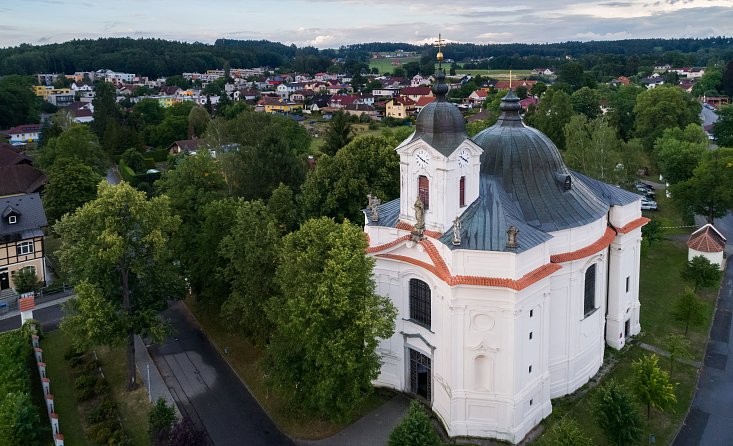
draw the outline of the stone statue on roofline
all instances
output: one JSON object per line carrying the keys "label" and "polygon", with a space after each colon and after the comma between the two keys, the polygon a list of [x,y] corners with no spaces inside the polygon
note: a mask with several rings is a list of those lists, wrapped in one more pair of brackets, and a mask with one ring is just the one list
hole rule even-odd
{"label": "stone statue on roofline", "polygon": [[420,241],[423,237],[425,226],[425,208],[424,204],[419,196],[418,196],[414,204],[416,223],[414,227],[415,229],[413,233],[413,240]]}
{"label": "stone statue on roofline", "polygon": [[461,232],[462,226],[461,221],[459,216],[456,216],[456,217],[453,222],[453,235],[452,244],[457,246],[461,244]]}
{"label": "stone statue on roofline", "polygon": [[375,222],[379,220],[379,207],[382,201],[377,197],[370,193],[367,195],[368,201],[367,209],[370,211],[370,219]]}
{"label": "stone statue on roofline", "polygon": [[507,231],[507,245],[506,243],[507,248],[514,249],[519,247],[519,244],[517,240],[519,229],[512,224]]}

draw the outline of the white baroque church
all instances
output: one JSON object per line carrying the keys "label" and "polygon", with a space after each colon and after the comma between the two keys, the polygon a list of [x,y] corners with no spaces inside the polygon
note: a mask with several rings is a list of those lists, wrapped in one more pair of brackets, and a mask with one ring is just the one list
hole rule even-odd
{"label": "white baroque church", "polygon": [[416,119],[416,131],[395,149],[400,157],[400,198],[381,205],[373,201],[365,213],[365,230],[369,240],[368,254],[375,258],[374,278],[379,295],[388,296],[399,311],[394,336],[380,342],[381,372],[374,384],[410,393],[428,402],[451,436],[492,437],[516,443],[552,411],[551,399],[575,392],[597,373],[603,361],[605,344],[618,349],[640,330],[638,297],[641,227],[649,220],[641,216],[640,196],[567,169],[555,144],[545,135],[521,122],[519,99],[510,91],[503,99],[498,123],[469,139],[461,112],[444,99],[448,89],[440,69],[433,90],[438,99],[424,108]]}

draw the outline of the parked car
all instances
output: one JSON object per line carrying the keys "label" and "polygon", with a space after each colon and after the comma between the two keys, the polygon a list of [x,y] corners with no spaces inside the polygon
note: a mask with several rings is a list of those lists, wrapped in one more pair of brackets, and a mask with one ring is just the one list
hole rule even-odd
{"label": "parked car", "polygon": [[657,204],[654,202],[648,203],[650,202],[642,202],[641,206],[641,210],[657,210]]}

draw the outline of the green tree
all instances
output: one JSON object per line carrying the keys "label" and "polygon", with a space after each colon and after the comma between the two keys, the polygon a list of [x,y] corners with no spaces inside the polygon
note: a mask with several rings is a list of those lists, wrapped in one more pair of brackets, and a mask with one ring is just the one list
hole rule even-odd
{"label": "green tree", "polygon": [[713,125],[712,132],[719,146],[733,148],[733,105],[728,105],[720,108],[718,112],[719,118]]}
{"label": "green tree", "polygon": [[384,201],[399,197],[399,158],[393,148],[398,144],[393,140],[382,137],[366,135],[357,138],[332,157],[325,155],[320,158],[315,170],[310,172],[301,189],[301,201],[306,217],[329,216],[341,220],[345,218],[361,222],[364,218],[361,210],[365,208],[367,194],[371,193]]}
{"label": "green tree", "polygon": [[106,132],[108,132],[108,128],[112,122],[118,125],[121,121],[122,116],[120,108],[116,100],[116,90],[114,85],[108,82],[98,82],[94,87],[95,96],[92,102],[94,108],[93,115],[93,120],[90,124],[91,128],[100,140],[103,140]]}
{"label": "green tree", "polygon": [[[172,236],[171,247],[175,253],[175,257],[180,260],[187,277],[192,278],[201,267],[203,263],[210,262],[213,258],[202,255],[201,249],[207,249],[200,244],[201,227],[207,215],[204,211],[205,206],[212,202],[225,196],[225,184],[219,163],[211,156],[207,150],[201,150],[194,156],[185,156],[175,168],[167,171],[155,184],[156,189],[159,194],[169,197],[171,210],[181,218],[181,228]],[[195,293],[201,292],[206,280],[205,276],[199,279],[191,279],[191,285]]]}
{"label": "green tree", "polygon": [[695,325],[700,325],[704,320],[703,305],[699,300],[692,289],[686,289],[684,293],[675,303],[672,309],[672,314],[675,319],[685,324],[685,328],[684,335],[687,335],[690,324]]}
{"label": "green tree", "polygon": [[661,225],[657,219],[653,219],[642,227],[642,238],[647,241],[648,247],[652,248],[651,247],[653,243],[662,239],[662,232]]}
{"label": "green tree", "polygon": [[272,193],[267,203],[269,211],[277,223],[279,229],[282,234],[290,232],[295,229],[298,222],[298,210],[294,194],[291,188],[281,182],[280,184]]}
{"label": "green tree", "polygon": [[188,139],[197,138],[203,136],[211,119],[208,111],[204,108],[200,106],[195,106],[190,111],[188,117]]}
{"label": "green tree", "polygon": [[551,426],[541,438],[540,444],[543,446],[592,446],[593,442],[582,430],[577,421],[569,416],[565,416]]}
{"label": "green tree", "polygon": [[38,292],[42,285],[36,273],[35,268],[31,267],[24,267],[14,272],[12,276],[15,292],[18,294],[33,292]]}
{"label": "green tree", "polygon": [[614,129],[601,117],[590,120],[584,115],[580,114],[572,117],[564,129],[566,145],[564,157],[569,167],[587,175],[607,182],[616,183],[619,172],[619,165],[622,161],[621,144]]}
{"label": "green tree", "polygon": [[148,200],[146,195],[124,182],[116,186],[100,182],[96,200],[88,202],[71,214],[65,215],[54,227],[62,242],[58,254],[62,267],[77,286],[77,299],[70,301],[68,315],[61,327],[70,332],[76,345],[127,345],[128,389],[136,388],[135,349],[134,334],[149,335],[159,340],[163,333],[163,323],[156,314],[165,307],[168,299],[181,298],[185,285],[171,254],[169,240],[180,224],[180,219],[172,213],[169,197],[163,196]]}
{"label": "green tree", "polygon": [[176,420],[176,413],[173,404],[168,404],[163,397],[159,397],[156,401],[149,413],[148,418],[148,432],[154,445],[161,445],[168,444],[167,440],[170,435],[170,432]]}
{"label": "green tree", "polygon": [[106,155],[99,144],[97,137],[89,130],[87,126],[80,124],[74,124],[59,136],[48,141],[38,158],[38,165],[45,169],[51,169],[56,162],[61,159],[70,160],[75,160],[89,166],[97,173],[101,175],[105,175],[109,162]]}
{"label": "green tree", "polygon": [[720,67],[711,66],[706,68],[705,73],[693,86],[691,94],[697,97],[705,95],[710,96],[714,96],[719,95],[722,88],[723,71]]}
{"label": "green tree", "polygon": [[221,308],[221,315],[226,322],[243,333],[255,343],[263,345],[267,342],[271,329],[271,322],[263,316],[269,301],[276,296],[277,288],[273,280],[277,264],[277,257],[280,238],[280,233],[275,220],[263,202],[259,201],[243,202],[238,208],[235,217],[235,222],[227,236],[223,238],[219,246],[226,264],[221,273],[224,278],[231,285],[231,292]]}
{"label": "green tree", "polygon": [[626,389],[611,379],[596,390],[594,402],[594,411],[596,419],[609,441],[617,446],[624,446],[634,444],[641,438],[643,432],[641,418],[638,408]]}
{"label": "green tree", "polygon": [[180,88],[185,89],[191,88],[191,82],[183,77],[182,75],[175,75],[166,77],[165,81],[167,86],[176,86]]}
{"label": "green tree", "polygon": [[346,146],[350,142],[353,137],[352,125],[350,120],[350,116],[340,110],[333,114],[333,116],[324,134],[324,144],[321,148],[321,152],[333,156],[342,148]]}
{"label": "green tree", "polygon": [[4,394],[0,400],[0,446],[35,445],[40,444],[38,438],[37,432],[40,421],[39,420],[38,410],[33,403],[29,393],[12,392]]}
{"label": "green tree", "polygon": [[32,89],[33,82],[32,78],[18,75],[8,75],[0,77],[0,129],[6,129],[17,125],[34,123],[39,122],[40,117],[41,99],[35,96]]}
{"label": "green tree", "polygon": [[672,185],[671,190],[675,205],[685,214],[698,214],[706,216],[708,222],[713,224],[715,219],[725,216],[733,206],[733,149],[724,148],[713,151],[705,152],[700,163],[693,171],[692,177],[685,181]]}
{"label": "green tree", "polygon": [[48,181],[43,197],[43,206],[49,221],[53,224],[68,212],[72,212],[77,208],[97,197],[97,186],[103,178],[87,165],[75,159],[60,159],[49,170]]}
{"label": "green tree", "polygon": [[600,96],[597,90],[592,89],[588,87],[583,87],[573,93],[570,98],[573,111],[576,113],[585,115],[589,119],[593,119],[601,115],[600,102]]}
{"label": "green tree", "polygon": [[559,149],[565,150],[565,140],[563,132],[564,126],[569,123],[573,113],[570,98],[564,91],[552,89],[548,89],[543,96],[535,112],[527,118],[528,124],[536,128],[547,135]]}
{"label": "green tree", "polygon": [[221,162],[226,183],[232,194],[248,199],[266,199],[281,182],[295,190],[299,188],[305,176],[306,168],[305,160],[310,146],[310,137],[304,127],[289,119],[269,114],[245,111],[228,121],[213,120],[209,126],[206,139],[212,147],[216,148],[231,144],[239,144],[238,149],[217,155]]}
{"label": "green tree", "polygon": [[121,160],[136,173],[139,174],[145,172],[145,160],[142,154],[137,150],[133,148],[129,148],[121,155]]}
{"label": "green tree", "polygon": [[645,355],[632,363],[634,374],[633,388],[640,401],[647,406],[647,420],[650,416],[650,412],[652,407],[662,411],[677,402],[675,391],[675,385],[669,381],[669,375],[659,367],[657,354]]}
{"label": "green tree", "polygon": [[719,285],[722,272],[717,264],[713,263],[704,256],[696,256],[689,260],[681,272],[681,276],[683,280],[693,285],[694,291],[704,288],[710,288]]}
{"label": "green tree", "polygon": [[149,127],[159,125],[163,120],[165,116],[165,110],[160,104],[158,100],[152,99],[143,99],[134,105],[132,109],[131,120],[138,131],[143,132]]}
{"label": "green tree", "polygon": [[271,383],[300,408],[338,420],[345,419],[372,390],[371,382],[379,375],[380,363],[376,350],[379,338],[385,339],[393,334],[396,311],[389,300],[376,294],[372,278],[373,260],[365,255],[367,243],[360,228],[347,222],[340,224],[327,217],[306,221],[299,229],[283,238],[276,278],[281,290],[278,298],[273,300],[268,313],[274,325],[272,338],[267,350],[267,367]]}
{"label": "green tree", "polygon": [[387,446],[440,446],[442,443],[429,417],[420,403],[413,400],[410,405],[407,415],[395,427],[390,434],[388,441]]}
{"label": "green tree", "polygon": [[533,96],[541,97],[547,89],[547,85],[543,82],[537,82],[532,86],[530,90],[530,94],[535,95]]}
{"label": "green tree", "polygon": [[618,129],[621,140],[628,141],[632,136],[636,119],[635,106],[637,97],[641,92],[645,91],[644,88],[637,85],[630,84],[626,86],[620,86],[618,90],[609,94],[608,99],[609,112],[608,113],[610,125]]}
{"label": "green tree", "polygon": [[663,348],[669,353],[670,365],[669,373],[672,374],[674,362],[680,359],[688,359],[693,357],[689,349],[690,345],[690,341],[682,335],[675,333],[669,333],[663,342]]}
{"label": "green tree", "polygon": [[636,116],[635,127],[635,135],[643,140],[645,149],[649,151],[653,148],[654,141],[662,134],[665,129],[674,128],[683,128],[692,123],[698,123],[701,105],[688,94],[675,86],[662,85],[645,91],[638,95],[634,110]]}
{"label": "green tree", "polygon": [[667,182],[674,184],[687,180],[693,176],[693,170],[699,165],[707,146],[707,138],[700,124],[689,124],[684,131],[678,128],[666,129],[656,141],[654,147],[660,170]]}
{"label": "green tree", "polygon": [[567,84],[571,87],[571,91],[574,92],[580,89],[585,84],[584,77],[584,71],[583,67],[579,62],[573,61],[568,61],[558,67],[557,74],[557,80]]}

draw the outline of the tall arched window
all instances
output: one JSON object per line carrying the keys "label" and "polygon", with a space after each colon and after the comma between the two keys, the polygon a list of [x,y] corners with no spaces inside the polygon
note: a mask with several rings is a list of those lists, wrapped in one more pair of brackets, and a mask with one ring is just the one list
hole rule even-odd
{"label": "tall arched window", "polygon": [[409,296],[410,300],[409,304],[410,314],[410,319],[430,329],[431,325],[431,293],[430,286],[426,283],[418,279],[411,279],[409,282]]}
{"label": "tall arched window", "polygon": [[418,195],[423,203],[426,210],[429,208],[429,181],[427,177],[423,175],[418,176]]}
{"label": "tall arched window", "polygon": [[593,264],[587,269],[585,273],[584,292],[584,315],[587,316],[592,313],[595,308],[596,275],[596,264]]}
{"label": "tall arched window", "polygon": [[465,203],[465,176],[461,176],[459,182],[459,206],[463,208],[466,204]]}

